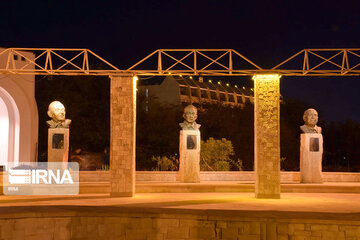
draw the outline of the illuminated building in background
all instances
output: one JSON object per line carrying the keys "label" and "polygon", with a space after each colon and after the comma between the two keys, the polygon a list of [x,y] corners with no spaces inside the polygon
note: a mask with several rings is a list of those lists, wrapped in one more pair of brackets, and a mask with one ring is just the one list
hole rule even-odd
{"label": "illuminated building in background", "polygon": [[144,94],[146,97],[146,101],[148,101],[149,96],[153,96],[157,98],[160,103],[176,105],[181,104],[185,105],[192,104],[201,107],[204,105],[213,104],[218,104],[226,106],[243,108],[245,104],[249,103],[253,104],[253,93],[252,89],[243,87],[233,86],[229,84],[223,84],[220,82],[214,83],[210,80],[206,81],[199,81],[187,76],[182,77],[178,76],[168,76],[162,77],[141,80],[138,85],[139,92]]}

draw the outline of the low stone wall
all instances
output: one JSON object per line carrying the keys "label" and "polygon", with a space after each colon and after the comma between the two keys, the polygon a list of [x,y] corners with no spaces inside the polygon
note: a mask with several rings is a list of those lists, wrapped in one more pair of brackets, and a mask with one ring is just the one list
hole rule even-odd
{"label": "low stone wall", "polygon": [[[254,171],[224,172],[211,172],[203,171],[199,173],[201,181],[232,181],[253,182],[255,178],[254,177]],[[178,181],[178,172],[172,171],[136,171],[136,181],[141,182],[153,181],[156,182],[174,182]],[[360,182],[360,173],[331,172],[324,172],[323,175],[324,182]],[[110,175],[108,171],[80,171],[80,182],[110,182]],[[300,176],[299,172],[281,172],[281,182],[283,183],[300,182]],[[0,179],[2,179],[3,172],[0,171]]]}
{"label": "low stone wall", "polygon": [[[50,215],[47,211],[37,211],[36,213],[18,214],[12,217],[0,216],[0,239],[7,240],[13,239],[42,240],[64,240],[71,239],[75,240],[92,239],[124,239],[128,240],[139,239],[163,240],[168,239],[226,239],[249,240],[302,240],[306,239],[317,240],[360,240],[360,221],[340,220],[335,220],[319,218],[306,218],[296,217],[290,218],[286,214],[270,213],[264,214],[260,212],[259,217],[253,217],[256,213],[201,211],[194,214],[178,211],[178,213],[168,210],[167,211],[154,209],[149,212],[137,209],[131,209],[101,208],[95,210],[92,206],[92,210],[74,210],[70,212],[59,212]],[[337,219],[343,219],[339,215]]]}
{"label": "low stone wall", "polygon": [[[254,177],[254,171],[223,172],[219,171],[215,172],[205,171],[200,172],[200,177],[201,181],[248,181],[253,182],[255,178]],[[136,181],[141,182],[151,181],[158,182],[174,182],[178,181],[178,172],[172,171],[136,171]],[[323,178],[325,182],[360,182],[360,173],[329,172],[323,172]],[[108,171],[80,171],[80,182],[108,182],[110,177]],[[294,182],[300,182],[300,176],[299,172],[281,172],[281,183]]]}
{"label": "low stone wall", "polygon": [[80,182],[109,182],[110,180],[110,172],[108,171],[80,171],[79,174]]}

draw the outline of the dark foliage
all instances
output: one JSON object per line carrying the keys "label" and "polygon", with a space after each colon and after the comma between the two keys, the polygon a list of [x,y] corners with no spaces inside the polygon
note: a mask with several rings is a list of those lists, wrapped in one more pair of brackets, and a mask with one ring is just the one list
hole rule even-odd
{"label": "dark foliage", "polygon": [[47,128],[46,121],[50,118],[46,115],[49,103],[55,100],[62,102],[66,109],[66,118],[72,119],[72,123],[70,127],[71,132],[70,141],[70,151],[79,148],[87,151],[98,152],[103,152],[105,148],[110,145],[110,107],[109,103],[110,97],[110,81],[108,77],[69,77],[63,76],[45,77],[39,76],[36,82],[36,99],[38,107],[39,117],[39,161],[46,161],[47,147]]}
{"label": "dark foliage", "polygon": [[360,171],[360,147],[359,149],[360,141],[360,123],[349,120],[343,122],[336,122],[338,123],[331,122],[323,127],[324,145],[324,152],[323,169],[326,171],[347,171],[356,172]]}
{"label": "dark foliage", "polygon": [[136,148],[136,170],[149,170],[154,169],[156,164],[152,160],[152,156],[178,156],[179,140],[179,132],[180,128],[179,123],[182,122],[182,107],[178,105],[178,106],[167,105],[165,106],[160,104],[155,97],[151,96],[146,100],[145,94],[138,93],[137,96],[137,107]]}
{"label": "dark foliage", "polygon": [[300,101],[292,99],[286,99],[281,103],[280,118],[280,137],[281,159],[282,157],[281,166],[281,170],[294,171],[299,171],[300,165],[300,150],[299,152],[300,144],[300,137],[301,131],[299,127],[304,124],[303,119],[302,121],[303,112],[310,107],[309,105]]}
{"label": "dark foliage", "polygon": [[216,139],[220,139],[225,138],[231,141],[233,145],[235,154],[234,159],[241,159],[243,166],[243,170],[253,170],[254,148],[253,111],[253,104],[246,104],[243,109],[237,108],[226,107],[219,105],[209,105],[205,107],[205,110],[199,112],[198,122],[202,124],[201,131],[202,139],[206,140],[212,137]]}

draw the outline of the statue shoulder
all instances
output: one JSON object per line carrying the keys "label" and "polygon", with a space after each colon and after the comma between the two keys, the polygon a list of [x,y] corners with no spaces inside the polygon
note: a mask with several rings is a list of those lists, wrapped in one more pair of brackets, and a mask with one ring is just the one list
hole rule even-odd
{"label": "statue shoulder", "polygon": [[56,127],[54,121],[53,120],[50,120],[46,121],[47,126],[50,128],[55,128]]}
{"label": "statue shoulder", "polygon": [[303,126],[300,126],[301,131],[304,133],[306,133],[307,129],[306,125],[301,125]]}
{"label": "statue shoulder", "polygon": [[322,132],[322,128],[318,126],[316,126],[316,129],[317,133],[321,134]]}
{"label": "statue shoulder", "polygon": [[66,119],[64,123],[64,125],[67,129],[68,128],[72,121],[71,119]]}

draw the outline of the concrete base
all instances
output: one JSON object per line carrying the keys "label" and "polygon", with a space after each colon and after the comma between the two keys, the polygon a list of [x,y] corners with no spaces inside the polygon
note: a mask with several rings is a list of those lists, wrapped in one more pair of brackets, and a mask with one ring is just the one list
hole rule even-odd
{"label": "concrete base", "polygon": [[63,128],[49,128],[48,131],[48,162],[68,162],[69,146],[69,129]]}
{"label": "concrete base", "polygon": [[323,143],[323,139],[322,134],[308,133],[301,134],[300,157],[300,182],[305,183],[323,183],[322,170],[322,165]]}
{"label": "concrete base", "polygon": [[200,131],[196,130],[181,130],[180,133],[179,149],[180,157],[180,164],[179,168],[180,182],[192,183],[196,183],[200,182]]}

